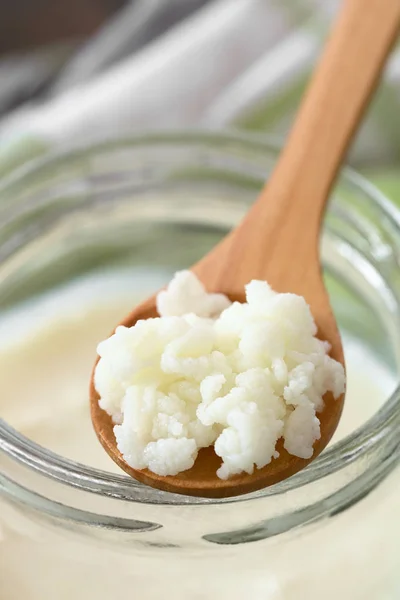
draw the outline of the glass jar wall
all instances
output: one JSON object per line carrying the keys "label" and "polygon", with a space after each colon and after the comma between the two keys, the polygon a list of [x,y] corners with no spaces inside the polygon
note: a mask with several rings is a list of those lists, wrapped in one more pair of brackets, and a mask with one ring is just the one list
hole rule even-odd
{"label": "glass jar wall", "polygon": [[400,221],[398,212],[378,191],[353,172],[346,172],[335,189],[326,219],[321,249],[327,284],[343,336],[348,372],[348,391],[343,419],[333,443],[309,468],[277,486],[240,498],[216,501],[167,494],[141,485],[121,474],[101,449],[90,427],[87,386],[97,344],[137,300],[162,286],[177,269],[186,268],[213,246],[244,215],[272,168],[278,152],[274,144],[235,134],[188,133],[134,137],[69,151],[14,173],[0,188],[0,436],[0,597],[5,600],[123,599],[130,593],[144,600],[166,597],[181,599],[242,598],[282,600],[315,599],[396,600],[400,592],[399,428],[400,408],[397,387],[400,351],[399,276]]}

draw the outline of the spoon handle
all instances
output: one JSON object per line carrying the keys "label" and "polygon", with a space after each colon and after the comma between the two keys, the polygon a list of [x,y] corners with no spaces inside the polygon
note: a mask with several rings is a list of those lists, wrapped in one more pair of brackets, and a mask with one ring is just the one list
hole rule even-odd
{"label": "spoon handle", "polygon": [[[397,34],[400,23],[400,0],[344,0],[343,5],[304,99],[295,123],[264,195],[260,199],[260,204],[274,196],[277,210],[285,213],[287,223],[287,210],[296,210],[300,218],[307,220],[307,230],[318,238],[321,218],[332,184],[378,80]],[[267,206],[269,220],[271,210]]]}
{"label": "spoon handle", "polygon": [[332,185],[346,151],[375,87],[400,25],[400,0],[345,0],[304,99],[292,130],[276,166],[259,198],[242,222],[222,243],[196,265],[195,270],[200,278],[207,282],[208,288],[223,291],[241,290],[251,278],[267,279],[278,291],[292,291],[312,298],[312,288],[320,288],[319,235],[324,208]]}

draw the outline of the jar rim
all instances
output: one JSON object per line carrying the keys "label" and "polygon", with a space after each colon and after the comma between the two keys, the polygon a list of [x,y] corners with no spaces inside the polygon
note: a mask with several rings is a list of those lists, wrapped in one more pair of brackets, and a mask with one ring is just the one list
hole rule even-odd
{"label": "jar rim", "polygon": [[[156,498],[139,483],[124,474],[113,474],[66,459],[28,439],[0,419],[0,450],[18,462],[47,477],[85,491],[137,502],[180,505],[232,503],[286,492],[320,479],[362,456],[375,444],[393,442],[396,427],[390,428],[394,422],[400,423],[400,386],[397,386],[383,406],[360,427],[326,450],[305,469],[279,484],[245,496],[223,499],[213,499],[186,497],[157,490]],[[58,165],[70,157],[79,157],[79,153],[93,153],[106,149],[157,144],[211,143],[228,152],[231,143],[253,151],[278,151],[281,145],[277,138],[231,131],[186,129],[164,132],[144,132],[123,137],[117,136],[66,147],[48,156],[37,158],[15,170],[0,183],[0,194],[12,194],[14,184],[20,187],[31,176]],[[380,190],[352,169],[345,167],[339,176],[365,194],[400,233],[400,212]],[[0,211],[12,214],[12,206],[0,207]]]}

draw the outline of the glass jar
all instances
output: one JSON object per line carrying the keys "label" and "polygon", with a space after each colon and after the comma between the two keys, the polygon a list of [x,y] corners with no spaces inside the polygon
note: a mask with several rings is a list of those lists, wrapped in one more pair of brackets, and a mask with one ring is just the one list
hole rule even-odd
{"label": "glass jar", "polygon": [[332,445],[305,470],[279,484],[246,496],[219,501],[167,494],[141,485],[117,471],[95,440],[90,424],[86,384],[98,342],[141,295],[146,295],[166,281],[174,271],[190,265],[217,242],[245,213],[274,165],[278,149],[272,142],[236,134],[191,132],[130,137],[74,149],[19,170],[2,183],[0,191],[0,408],[3,419],[0,423],[0,595],[3,600],[121,599],[132,595],[143,600],[165,597],[179,599],[250,598],[254,600],[337,600],[396,600],[400,596],[399,393],[396,387],[400,363],[400,270],[400,214],[380,192],[352,171],[346,170],[334,191],[325,221],[321,250],[326,282],[343,336],[348,370],[348,393],[342,422]]}

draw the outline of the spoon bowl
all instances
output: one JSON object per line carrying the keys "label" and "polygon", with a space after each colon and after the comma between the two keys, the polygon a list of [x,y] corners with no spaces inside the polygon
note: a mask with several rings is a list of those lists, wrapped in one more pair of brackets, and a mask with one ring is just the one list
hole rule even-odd
{"label": "spoon bowl", "polygon": [[[90,399],[91,417],[98,439],[108,454],[125,472],[138,481],[168,492],[211,498],[221,498],[246,494],[274,484],[298,472],[321,453],[337,428],[344,404],[344,395],[335,400],[330,392],[324,396],[325,407],[323,413],[324,417],[321,421],[321,438],[315,442],[313,456],[309,459],[303,459],[290,454],[283,448],[283,439],[279,440],[276,449],[279,453],[279,457],[263,468],[257,469],[251,474],[243,473],[224,480],[218,479],[216,472],[221,464],[221,458],[216,455],[213,446],[201,449],[192,468],[173,476],[160,476],[146,469],[136,470],[128,465],[116,447],[112,418],[99,406],[99,396],[94,385],[94,369],[90,385]],[[154,296],[137,307],[120,324],[130,328],[139,320],[158,316]],[[229,296],[231,300],[244,301],[244,294],[233,297]],[[343,362],[341,343],[337,346],[340,356],[336,358]]]}

